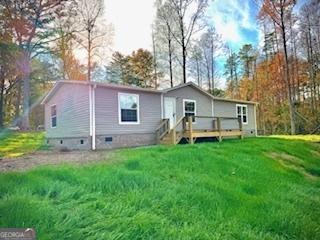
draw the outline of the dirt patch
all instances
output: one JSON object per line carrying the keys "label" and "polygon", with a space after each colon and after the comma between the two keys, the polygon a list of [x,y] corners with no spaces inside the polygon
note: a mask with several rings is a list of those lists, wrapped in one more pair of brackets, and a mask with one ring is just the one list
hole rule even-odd
{"label": "dirt patch", "polygon": [[94,162],[107,161],[111,162],[115,161],[120,157],[117,157],[117,150],[106,150],[104,151],[76,151],[68,152],[46,151],[41,151],[15,158],[4,158],[0,160],[0,172],[19,171],[23,171],[34,168],[38,166],[51,165],[56,165],[64,163],[81,164],[86,164]]}
{"label": "dirt patch", "polygon": [[302,160],[296,157],[285,153],[270,152],[265,154],[267,155],[267,156],[278,162],[284,167],[288,169],[293,170],[298,172],[304,176],[309,179],[315,180],[319,178],[318,176],[311,173],[307,170],[306,169],[304,165]]}

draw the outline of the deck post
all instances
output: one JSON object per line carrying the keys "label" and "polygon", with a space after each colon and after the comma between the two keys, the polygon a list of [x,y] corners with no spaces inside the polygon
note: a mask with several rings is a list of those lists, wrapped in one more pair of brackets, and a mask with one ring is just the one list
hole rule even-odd
{"label": "deck post", "polygon": [[213,125],[213,130],[216,130],[217,128],[217,123],[214,117],[213,119],[213,123],[212,121]]}
{"label": "deck post", "polygon": [[242,121],[241,117],[238,117],[239,126],[240,134],[240,139],[243,139],[243,128]]}
{"label": "deck post", "polygon": [[183,118],[182,123],[182,128],[184,129],[182,129],[184,133],[186,130],[186,118]]}
{"label": "deck post", "polygon": [[218,139],[220,143],[222,141],[221,130],[221,119],[219,116],[217,119],[217,126],[219,134]]}
{"label": "deck post", "polygon": [[192,118],[190,115],[188,118],[189,132],[189,143],[191,144],[195,143],[193,141],[193,128],[192,121],[193,123]]}
{"label": "deck post", "polygon": [[156,132],[156,138],[157,144],[160,144],[160,133],[158,129]]}
{"label": "deck post", "polygon": [[174,127],[172,130],[172,144],[174,144],[175,146],[176,142],[176,130]]}

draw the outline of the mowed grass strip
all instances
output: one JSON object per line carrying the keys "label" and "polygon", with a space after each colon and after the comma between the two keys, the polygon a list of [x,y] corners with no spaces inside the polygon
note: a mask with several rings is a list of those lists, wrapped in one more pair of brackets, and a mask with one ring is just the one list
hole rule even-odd
{"label": "mowed grass strip", "polygon": [[[106,163],[76,167],[64,165],[52,167],[39,168],[25,173],[8,173],[0,175],[0,227],[35,227],[39,239],[209,239],[260,239],[320,239],[320,180],[318,175],[320,168],[320,145],[306,141],[271,138],[252,138],[243,140],[231,140],[220,143],[212,143],[172,146],[159,146],[147,148],[121,150],[118,157],[125,160],[114,164]],[[300,168],[291,167],[288,155],[291,161],[297,160]]]}
{"label": "mowed grass strip", "polygon": [[12,157],[16,157],[42,149],[46,149],[47,147],[45,143],[45,136],[44,132],[16,132],[5,130],[2,132],[0,132],[0,158],[3,157],[9,158]]}

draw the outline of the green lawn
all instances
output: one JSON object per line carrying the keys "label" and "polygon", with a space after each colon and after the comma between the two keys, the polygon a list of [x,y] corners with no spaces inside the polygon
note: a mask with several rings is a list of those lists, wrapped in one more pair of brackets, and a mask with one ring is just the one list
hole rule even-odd
{"label": "green lawn", "polygon": [[13,132],[5,130],[6,131],[0,132],[0,158],[3,157],[9,157],[7,158],[20,156],[27,153],[33,152],[40,149],[44,149],[46,148],[45,141],[45,136],[43,132]]}
{"label": "green lawn", "polygon": [[273,239],[320,239],[320,143],[320,137],[315,137],[314,142],[291,139],[284,139],[279,138],[255,138],[225,141],[221,143],[210,143],[169,147],[161,146],[120,151],[116,157],[119,161],[111,164],[106,162],[84,166],[71,166],[67,165],[44,167],[23,173],[8,173],[0,175],[0,227],[35,227],[39,239],[131,239],[224,239],[228,240]]}

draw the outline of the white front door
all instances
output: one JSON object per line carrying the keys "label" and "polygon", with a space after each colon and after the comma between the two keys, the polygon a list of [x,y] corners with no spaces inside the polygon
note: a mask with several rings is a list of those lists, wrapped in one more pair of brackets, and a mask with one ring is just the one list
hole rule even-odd
{"label": "white front door", "polygon": [[169,119],[170,125],[170,129],[172,129],[176,121],[176,102],[175,98],[169,97],[165,97],[164,100],[164,117],[165,119]]}

